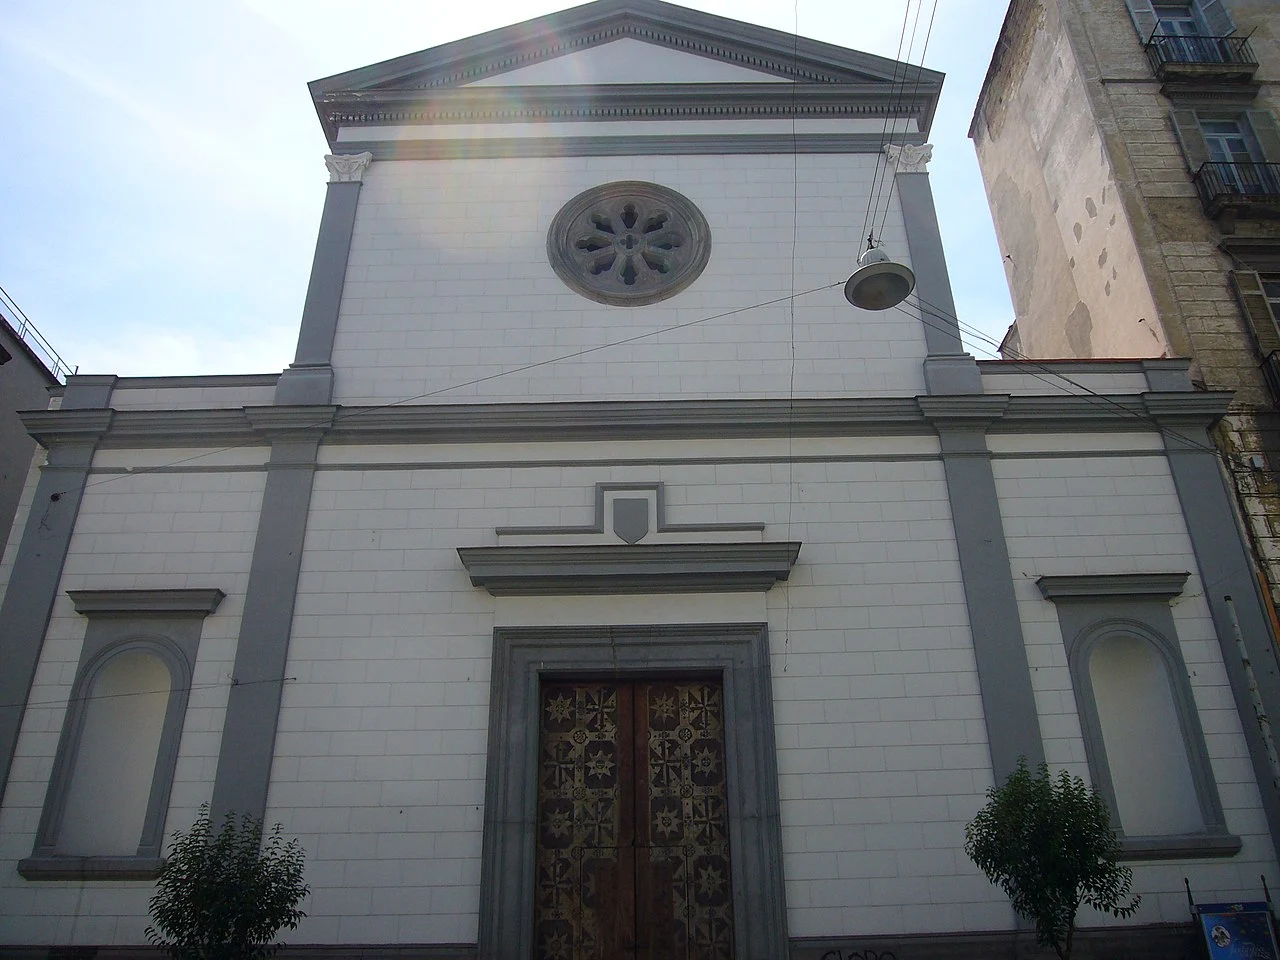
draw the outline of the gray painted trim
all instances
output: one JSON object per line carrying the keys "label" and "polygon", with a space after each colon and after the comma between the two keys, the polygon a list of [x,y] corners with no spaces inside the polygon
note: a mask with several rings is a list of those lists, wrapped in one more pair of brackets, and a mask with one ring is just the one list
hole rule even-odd
{"label": "gray painted trim", "polygon": [[304,398],[323,405],[330,402],[332,390],[331,358],[361,186],[361,181],[328,183],[293,366],[281,375],[277,399],[283,403],[292,403]]}
{"label": "gray painted trim", "polygon": [[[1036,945],[1034,929],[1015,929],[917,934],[876,935],[851,932],[847,935],[792,939],[788,960],[965,960],[1048,960],[1055,955],[1050,950]],[[1191,923],[1163,923],[1113,924],[1091,928],[1075,928],[1073,955],[1081,960],[1197,960],[1205,956],[1203,934]],[[34,958],[12,958],[16,960],[38,960]]]}
{"label": "gray painted trim", "polygon": [[455,443],[547,440],[664,439],[847,436],[929,436],[931,418],[971,410],[973,416],[990,419],[992,431],[1131,432],[1137,427],[1151,429],[1153,421],[1179,428],[1210,425],[1228,412],[1232,393],[1181,391],[1168,393],[1019,396],[1000,394],[936,397],[556,402],[469,404],[411,404],[343,407],[305,405],[170,411],[30,411],[19,414],[28,432],[43,444],[79,438],[100,440],[103,448],[260,445],[279,431],[328,429],[326,443]]}
{"label": "gray painted trim", "polygon": [[[962,356],[967,354],[961,340],[953,297],[928,174],[898,172],[895,176],[895,184],[902,210],[912,268],[916,278],[915,305],[922,313],[928,356]],[[973,377],[976,388],[967,392],[982,392],[976,366]]]}
{"label": "gray painted trim", "polygon": [[118,378],[113,375],[72,375],[67,377],[61,408],[67,410],[100,409],[109,407],[111,395]]}
{"label": "gray painted trim", "polygon": [[[164,826],[204,617],[212,613],[223,596],[221,590],[140,591],[135,603],[126,591],[77,591],[72,594],[78,610],[89,620],[44,802],[31,861],[26,863],[28,879],[61,879],[66,870],[78,875],[87,872],[101,878],[131,879],[130,873],[149,871],[161,853]],[[87,716],[87,708],[96,679],[117,655],[130,652],[143,652],[163,662],[169,674],[170,684],[160,740],[157,748],[147,806],[136,854],[132,857],[62,857],[56,849]]]}
{"label": "gray painted trim", "polygon": [[82,442],[99,442],[106,434],[114,421],[115,412],[108,409],[87,410],[75,409],[59,409],[57,410],[19,411],[18,415],[29,434],[43,446],[48,447],[55,444]]}
{"label": "gray painted trim", "polygon": [[1127,596],[1132,597],[1144,596],[1168,599],[1180,594],[1190,573],[1138,573],[1132,574],[1041,576],[1036,582],[1044,597],[1051,600],[1062,598],[1101,598]]}
{"label": "gray painted trim", "polygon": [[532,882],[534,874],[539,683],[543,677],[560,679],[578,676],[654,676],[711,672],[722,676],[726,713],[726,755],[729,780],[730,832],[737,960],[774,960],[787,955],[786,913],[767,626],[762,624],[496,628],[494,642],[481,882],[479,955],[483,957],[529,957],[533,921]]}
{"label": "gray painted trim", "polygon": [[788,579],[801,547],[799,542],[776,543],[627,544],[483,547],[458,548],[457,552],[473,584],[496,596],[557,595],[761,591]]}
{"label": "gray painted trim", "polygon": [[213,613],[225,595],[219,588],[207,589],[113,590],[80,590],[68,591],[77,612],[87,616],[113,614],[135,615],[140,614],[161,614],[205,616]]}
{"label": "gray painted trim", "polygon": [[[1002,783],[1024,757],[1032,768],[1044,760],[1040,728],[993,471],[980,419],[969,422],[939,419],[937,424],[966,602],[995,782]],[[965,398],[975,408],[980,398]],[[940,410],[948,404],[938,401]]]}
{"label": "gray painted trim", "polygon": [[[533,157],[629,156],[640,155],[730,155],[879,153],[884,141],[878,134],[708,134],[655,135],[640,135],[450,139],[360,140],[340,142],[337,146],[345,150],[371,152],[375,160],[437,160]],[[900,138],[906,143],[923,142],[923,137],[911,134]]]}
{"label": "gray painted trim", "polygon": [[273,441],[280,439],[297,439],[302,437],[319,439],[324,431],[333,423],[339,407],[331,405],[315,406],[278,403],[270,406],[244,407],[244,416],[254,430]]}
{"label": "gray painted trim", "polygon": [[1274,847],[1280,851],[1280,790],[1275,781],[1254,708],[1250,682],[1236,645],[1229,601],[1233,600],[1246,651],[1251,661],[1257,692],[1267,716],[1280,716],[1280,667],[1270,620],[1265,611],[1254,566],[1210,437],[1203,428],[1180,427],[1180,433],[1164,435],[1169,463],[1195,556],[1248,747]]}
{"label": "gray painted trim", "polygon": [[1172,392],[1192,391],[1194,387],[1190,375],[1190,362],[1185,360],[1150,359],[1141,361],[1141,365],[1151,391],[1163,393]]}
{"label": "gray painted trim", "polygon": [[[983,383],[974,358],[966,354],[955,356],[927,356],[923,363],[926,388],[930,395],[966,395],[981,394],[983,390]],[[926,320],[925,325],[927,329],[933,329],[932,324]]]}
{"label": "gray painted trim", "polygon": [[998,359],[977,361],[983,377],[1006,375],[1022,376],[1031,373],[1043,373],[1047,370],[1054,372],[1100,374],[1106,373],[1123,374],[1136,374],[1154,371],[1189,371],[1190,361],[1179,358],[1158,358],[1135,360],[1114,360],[1105,358],[1094,360],[1006,360]]}
{"label": "gray painted trim", "polygon": [[1242,848],[1242,840],[1237,836],[1225,833],[1220,835],[1186,835],[1154,838],[1142,837],[1118,837],[1121,852],[1119,859],[1124,861],[1184,860],[1189,859],[1228,858],[1237,854]]}
{"label": "gray painted trim", "polygon": [[[1106,745],[1092,686],[1089,663],[1095,648],[1118,634],[1147,642],[1164,664],[1204,828],[1200,838],[1228,836],[1224,817],[1185,664],[1182,658],[1166,587],[1185,582],[1186,574],[1155,574],[1150,577],[1159,592],[1140,591],[1131,594],[1066,592],[1053,597],[1066,649],[1073,689],[1092,780],[1105,797],[1118,837],[1127,837],[1116,799]],[[1169,850],[1185,849],[1187,841],[1183,838],[1132,836],[1134,858],[1152,859],[1170,856]],[[1232,845],[1230,841],[1216,845],[1220,851]]]}
{"label": "gray painted trim", "polygon": [[240,387],[275,386],[280,376],[279,372],[262,374],[203,375],[181,376],[121,377],[116,380],[115,390],[154,389],[187,389],[210,388],[226,389]]}
{"label": "gray painted trim", "polygon": [[[754,523],[670,524],[666,518],[665,485],[661,482],[626,482],[622,483],[596,483],[594,494],[594,519],[591,524],[579,526],[555,526],[501,527],[494,529],[497,537],[529,535],[559,536],[583,534],[602,534],[605,529],[606,493],[621,491],[651,491],[655,493],[655,508],[657,532],[763,532],[767,524]],[[599,465],[600,460],[590,460],[575,463]],[[724,463],[724,458],[715,458],[701,462]],[[791,462],[791,458],[779,458],[776,462]]]}
{"label": "gray painted trim", "polygon": [[0,801],[3,800],[20,730],[84,490],[97,443],[111,422],[111,411],[72,411],[68,411],[43,442],[48,448],[47,461],[41,472],[0,611],[5,636],[0,646]]}
{"label": "gray painted trim", "polygon": [[[228,813],[264,818],[288,653],[295,600],[320,435],[319,429],[292,433],[282,432],[273,440],[238,640],[210,811],[213,822],[220,822]],[[299,410],[283,407],[276,423],[298,422]],[[273,419],[260,410],[254,413],[267,423]]]}
{"label": "gray painted trim", "polygon": [[158,877],[165,861],[160,857],[70,857],[34,855],[17,862],[17,872],[28,881],[52,881],[153,880]]}
{"label": "gray painted trim", "polygon": [[[417,88],[384,88],[326,94],[319,106],[326,118],[344,128],[386,124],[424,126],[511,123],[627,121],[731,119],[821,119],[903,117],[912,119],[928,108],[940,88],[934,85],[903,91],[900,83],[869,82],[807,83],[754,81],[718,81],[710,82],[490,85],[435,90],[427,97]],[[344,153],[354,153],[344,141],[337,141]],[[894,132],[895,142],[902,136],[925,136]]]}
{"label": "gray painted trim", "polygon": [[[324,123],[323,101],[338,92],[412,89],[436,92],[626,36],[807,83],[874,82],[890,91],[896,84],[934,93],[924,119],[926,130],[943,76],[937,72],[788,33],[704,13],[659,0],[608,0],[588,4],[312,82],[308,87]],[[326,132],[332,139],[333,129],[326,124]]]}

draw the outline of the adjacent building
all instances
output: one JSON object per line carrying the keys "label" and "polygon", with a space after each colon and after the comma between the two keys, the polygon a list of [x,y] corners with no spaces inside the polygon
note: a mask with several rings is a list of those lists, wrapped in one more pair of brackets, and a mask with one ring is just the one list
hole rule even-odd
{"label": "adjacent building", "polygon": [[23,488],[27,481],[37,446],[21,422],[17,411],[41,408],[48,404],[51,391],[59,388],[68,371],[58,356],[12,300],[0,288],[0,542],[7,541]]}
{"label": "adjacent building", "polygon": [[1235,402],[1215,433],[1272,600],[1280,597],[1277,482],[1280,444],[1275,410],[1280,388],[1276,312],[1280,305],[1280,129],[1275,118],[1280,79],[1280,13],[1266,0],[1013,0],[971,126],[1018,318],[1004,341],[1005,356],[1038,358],[1188,357],[1198,384],[1235,393]]}
{"label": "adjacent building", "polygon": [[[71,378],[55,407],[22,417],[44,450],[0,569],[0,957],[138,953],[166,833],[191,823],[201,803],[278,822],[307,848],[308,918],[290,939],[295,955],[437,958],[991,958],[1026,950],[1008,902],[965,858],[962,832],[987,792],[1024,758],[1087,776],[1108,799],[1144,904],[1131,921],[1085,916],[1092,957],[1192,957],[1183,877],[1206,899],[1254,898],[1262,874],[1276,884],[1280,799],[1258,710],[1280,716],[1280,684],[1267,613],[1208,432],[1229,410],[1230,393],[1196,389],[1184,359],[978,364],[961,345],[927,173],[929,127],[943,78],[927,70],[651,0],[604,0],[312,83],[311,92],[331,147],[328,189],[294,364],[260,377]],[[885,311],[856,310],[843,297],[858,220],[880,194],[883,248],[916,272],[917,295]]]}

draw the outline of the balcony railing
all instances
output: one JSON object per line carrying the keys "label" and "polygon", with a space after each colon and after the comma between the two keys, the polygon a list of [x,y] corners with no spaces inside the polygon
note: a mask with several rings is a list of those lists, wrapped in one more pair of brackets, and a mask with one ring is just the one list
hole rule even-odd
{"label": "balcony railing", "polygon": [[1251,79],[1259,66],[1246,37],[1217,37],[1153,35],[1146,45],[1146,52],[1152,68],[1159,79],[1201,77]]}
{"label": "balcony railing", "polygon": [[65,384],[67,376],[78,372],[78,367],[73,369],[65,362],[2,287],[0,287],[0,314],[11,326],[19,339],[32,351],[58,381]]}
{"label": "balcony railing", "polygon": [[1269,389],[1272,395],[1274,404],[1280,409],[1280,352],[1273,351],[1265,356],[1260,366]]}
{"label": "balcony railing", "polygon": [[1239,216],[1273,218],[1280,216],[1280,164],[1261,162],[1233,163],[1205,162],[1194,176],[1194,181],[1206,213],[1212,218],[1229,209]]}

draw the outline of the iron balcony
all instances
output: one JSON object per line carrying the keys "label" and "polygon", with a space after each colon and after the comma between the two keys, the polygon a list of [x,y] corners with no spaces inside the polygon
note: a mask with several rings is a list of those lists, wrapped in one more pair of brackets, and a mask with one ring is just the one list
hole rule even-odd
{"label": "iron balcony", "polygon": [[1168,80],[1228,80],[1244,82],[1251,81],[1259,66],[1246,37],[1225,37],[1153,35],[1145,46],[1148,59],[1155,74],[1162,82]]}

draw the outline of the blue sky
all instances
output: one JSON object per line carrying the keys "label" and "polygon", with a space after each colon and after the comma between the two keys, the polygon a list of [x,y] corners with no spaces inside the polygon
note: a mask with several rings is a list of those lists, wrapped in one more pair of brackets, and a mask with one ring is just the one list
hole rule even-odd
{"label": "blue sky", "polygon": [[[271,372],[290,362],[327,179],[322,158],[327,148],[307,91],[308,81],[574,5],[560,0],[491,0],[483,4],[373,0],[216,0],[210,5],[151,0],[12,1],[0,22],[0,110],[6,134],[4,228],[0,233],[0,282],[69,365],[83,372],[140,375]],[[924,65],[948,75],[930,140],[935,146],[931,175],[960,319],[999,342],[1013,315],[967,126],[1005,10],[1001,0],[939,0]],[[685,0],[688,6],[838,44],[891,57],[897,52],[907,0]],[[914,48],[901,58],[919,63],[933,0],[924,0]],[[969,337],[970,348],[979,358],[992,355],[992,345]],[[850,224],[850,267],[859,248],[858,224]]]}

